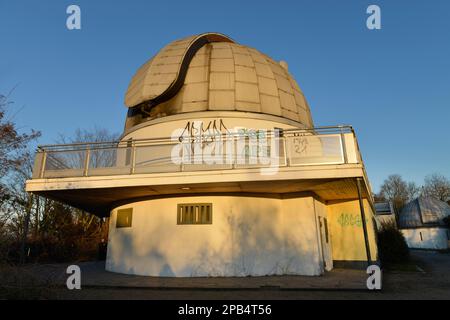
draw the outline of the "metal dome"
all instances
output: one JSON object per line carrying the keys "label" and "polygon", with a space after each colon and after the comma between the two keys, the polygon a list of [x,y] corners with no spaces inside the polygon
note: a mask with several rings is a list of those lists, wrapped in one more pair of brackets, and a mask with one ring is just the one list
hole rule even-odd
{"label": "metal dome", "polygon": [[432,226],[443,226],[445,225],[443,221],[444,218],[450,216],[450,207],[447,203],[431,197],[423,197],[421,196],[407,204],[400,212],[398,222],[399,228],[412,228]]}
{"label": "metal dome", "polygon": [[313,125],[309,107],[303,94],[297,83],[289,73],[285,62],[279,63],[255,49],[238,44],[225,35],[214,33],[206,33],[175,41],[167,45],[141,67],[133,77],[126,93],[125,103],[129,108],[127,123],[128,128],[144,121],[175,114],[202,111],[232,111],[251,112],[275,115],[299,122],[306,127],[312,127]]}

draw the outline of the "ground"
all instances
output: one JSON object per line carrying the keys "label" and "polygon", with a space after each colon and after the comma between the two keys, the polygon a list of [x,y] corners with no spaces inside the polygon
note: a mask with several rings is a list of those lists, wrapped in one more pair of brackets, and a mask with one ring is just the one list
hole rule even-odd
{"label": "ground", "polygon": [[413,265],[411,266],[385,271],[383,275],[383,290],[374,292],[364,289],[366,276],[363,271],[336,269],[322,277],[300,277],[290,276],[276,277],[204,279],[193,278],[185,279],[140,277],[114,274],[104,271],[101,263],[86,263],[80,264],[82,271],[82,290],[67,290],[63,285],[65,277],[65,265],[40,265],[28,266],[26,271],[47,279],[51,279],[50,289],[45,292],[50,298],[65,299],[164,299],[173,300],[186,299],[342,299],[450,299],[450,253],[445,253],[411,250]]}

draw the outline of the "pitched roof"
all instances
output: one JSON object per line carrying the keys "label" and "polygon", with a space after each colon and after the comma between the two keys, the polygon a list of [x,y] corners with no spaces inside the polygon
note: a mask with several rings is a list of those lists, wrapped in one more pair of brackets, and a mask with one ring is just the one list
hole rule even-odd
{"label": "pitched roof", "polygon": [[398,222],[399,228],[431,227],[439,226],[443,226],[445,225],[443,221],[444,218],[450,216],[450,207],[447,203],[431,197],[423,197],[421,196],[407,204],[402,210],[399,215],[399,220]]}

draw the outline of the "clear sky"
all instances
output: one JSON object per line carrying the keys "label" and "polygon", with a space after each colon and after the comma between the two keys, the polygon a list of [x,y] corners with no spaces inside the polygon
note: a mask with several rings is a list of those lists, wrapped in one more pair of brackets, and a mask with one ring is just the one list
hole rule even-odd
{"label": "clear sky", "polygon": [[[169,42],[188,35],[212,31],[227,34],[240,43],[254,47],[277,60],[285,60],[309,101],[316,126],[344,124],[352,124],[356,130],[370,179],[375,190],[390,173],[399,173],[406,179],[421,183],[426,174],[438,172],[450,177],[450,0],[422,1],[402,0],[388,1],[322,1],[318,0],[226,1],[158,1],[44,0],[40,1],[0,0],[0,93],[6,93],[16,86],[12,98],[20,111],[14,118],[24,130],[32,128],[42,131],[41,144],[54,143],[59,133],[70,135],[78,128],[104,127],[113,132],[122,132],[126,111],[123,100],[129,81],[137,68]],[[66,7],[71,4],[80,5],[82,13],[82,29],[69,31],[66,27]],[[372,3],[381,7],[382,30],[367,30],[366,25],[366,9]]]}

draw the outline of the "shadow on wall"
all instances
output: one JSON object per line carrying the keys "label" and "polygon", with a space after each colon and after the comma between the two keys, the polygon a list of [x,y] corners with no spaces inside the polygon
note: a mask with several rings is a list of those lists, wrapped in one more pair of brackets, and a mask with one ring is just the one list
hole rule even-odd
{"label": "shadow on wall", "polygon": [[159,276],[164,277],[174,277],[176,276],[174,272],[172,271],[171,267],[167,264],[165,264],[161,270],[161,273],[160,271]]}
{"label": "shadow on wall", "polygon": [[[318,254],[314,215],[313,209],[305,205],[297,212],[283,212],[281,203],[255,203],[255,199],[240,199],[239,212],[228,206],[228,212],[215,211],[214,225],[188,226],[178,226],[174,233],[173,221],[154,219],[141,230],[114,230],[114,248],[108,248],[107,270],[129,274],[148,275],[166,277],[245,276],[281,275],[288,274],[317,275],[321,273]],[[145,241],[140,238],[140,234],[145,234]]]}
{"label": "shadow on wall", "polygon": [[[175,277],[176,275],[172,269],[165,254],[164,254],[154,246],[149,246],[150,249],[145,254],[137,256],[129,253],[136,253],[136,247],[134,239],[134,235],[130,232],[122,232],[116,235],[117,238],[114,243],[114,249],[110,249],[108,245],[108,256],[106,264],[106,270],[126,274],[147,275],[165,277]],[[148,263],[149,263],[148,271],[142,269],[139,263],[136,265],[136,259],[142,259]],[[156,273],[155,266],[162,266]]]}

